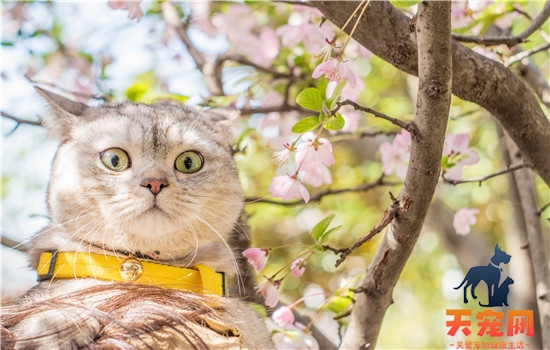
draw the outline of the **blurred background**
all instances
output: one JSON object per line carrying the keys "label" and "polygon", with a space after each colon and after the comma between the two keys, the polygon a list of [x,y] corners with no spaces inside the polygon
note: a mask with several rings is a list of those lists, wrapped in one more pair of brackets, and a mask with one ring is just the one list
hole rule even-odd
{"label": "blurred background", "polygon": [[[212,61],[218,56],[231,57],[223,66],[223,96],[211,96],[204,78],[176,30],[165,22],[159,2],[27,2],[3,2],[2,7],[2,57],[1,110],[14,117],[36,122],[46,108],[32,87],[36,83],[91,105],[126,100],[149,103],[157,99],[172,99],[195,105],[229,105],[248,110],[282,105],[286,94],[292,103],[298,91],[313,84],[324,90],[327,79],[313,80],[310,75],[316,64],[313,47],[337,29],[326,23],[322,31],[291,40],[283,28],[310,25],[320,27],[321,15],[311,8],[281,3],[249,2],[176,2],[177,13],[187,24],[188,38],[202,55]],[[513,258],[505,273],[515,280],[509,299],[513,309],[536,309],[532,276],[525,248],[520,204],[508,173],[485,181],[453,185],[441,182],[419,241],[394,291],[394,304],[387,310],[377,347],[386,349],[407,348],[443,348],[459,338],[447,337],[445,310],[462,308],[462,289],[455,290],[470,267],[487,264],[497,243]],[[397,196],[403,180],[391,175],[388,179],[397,185],[376,187],[368,191],[329,195],[309,204],[268,204],[270,180],[281,172],[272,161],[274,153],[292,138],[288,129],[301,116],[298,111],[273,111],[243,114],[237,159],[247,200],[246,211],[253,247],[283,247],[270,251],[270,263],[262,274],[269,276],[294,259],[307,246],[313,243],[309,232],[324,216],[336,214],[333,224],[344,227],[330,238],[330,246],[347,248],[377,224],[391,203],[390,192]],[[2,117],[2,303],[13,299],[34,285],[35,273],[26,267],[24,243],[49,222],[45,200],[51,162],[57,145],[42,128]],[[381,234],[352,254],[340,267],[334,268],[336,257],[330,252],[315,254],[309,261],[303,278],[286,277],[281,289],[282,301],[289,303],[306,296],[298,310],[312,317],[334,343],[346,318],[333,319],[351,307],[344,291],[358,284],[377,249]],[[331,169],[333,184],[310,189],[311,195],[327,190],[353,188],[379,179],[382,174],[379,146],[400,131],[385,121],[362,115],[351,132],[329,135],[337,162]],[[415,113],[417,80],[378,58],[352,41],[346,50],[361,81],[359,90],[349,92],[359,103],[408,122]],[[492,174],[508,166],[495,120],[479,106],[453,97],[448,133],[468,133],[471,147],[481,157],[479,163],[464,168],[464,180]],[[461,2],[453,4],[453,27],[456,33],[479,34],[496,27],[518,33],[542,10],[544,2]],[[454,212],[466,207],[480,209],[469,235],[457,235],[452,224]],[[506,46],[473,49],[493,59],[503,61],[513,54]],[[526,50],[547,41],[550,29],[545,25],[522,46]],[[548,51],[530,57],[544,78],[549,76]],[[550,203],[548,187],[536,177],[539,209]],[[545,243],[549,240],[548,207],[541,212]],[[302,78],[297,82],[283,78],[290,68]],[[403,12],[414,13],[415,7],[403,7]],[[364,138],[360,133],[376,133]]]}

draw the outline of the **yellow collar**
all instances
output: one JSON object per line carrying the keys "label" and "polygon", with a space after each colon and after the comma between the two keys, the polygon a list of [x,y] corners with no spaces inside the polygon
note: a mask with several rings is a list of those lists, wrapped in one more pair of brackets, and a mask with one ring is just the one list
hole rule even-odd
{"label": "yellow collar", "polygon": [[138,260],[133,256],[126,258],[108,255],[85,252],[45,252],[41,254],[37,269],[39,281],[54,279],[91,278],[109,281],[128,282],[133,282],[148,285],[152,285],[167,288],[185,290],[197,293],[212,294],[220,296],[224,294],[225,275],[203,265],[196,265],[191,269],[161,264],[156,262]]}

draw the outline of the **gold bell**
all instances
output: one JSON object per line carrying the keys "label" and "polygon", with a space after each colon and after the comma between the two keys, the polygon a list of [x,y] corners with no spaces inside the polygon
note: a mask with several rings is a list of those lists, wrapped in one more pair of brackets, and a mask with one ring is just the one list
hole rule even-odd
{"label": "gold bell", "polygon": [[133,254],[129,254],[131,255],[121,263],[120,268],[120,274],[123,279],[128,282],[137,280],[142,275],[143,271],[143,266],[141,262],[135,258]]}

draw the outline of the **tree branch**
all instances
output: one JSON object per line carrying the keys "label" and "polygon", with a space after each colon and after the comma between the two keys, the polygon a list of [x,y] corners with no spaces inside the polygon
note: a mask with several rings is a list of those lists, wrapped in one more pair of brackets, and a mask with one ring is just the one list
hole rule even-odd
{"label": "tree branch", "polygon": [[546,107],[550,108],[550,87],[547,81],[538,68],[529,60],[524,60],[526,61],[521,61],[517,67],[518,73],[529,85],[533,90],[540,100]]}
{"label": "tree branch", "polygon": [[453,38],[458,41],[472,43],[476,43],[482,45],[488,45],[486,46],[505,44],[510,47],[514,46],[520,43],[527,41],[527,38],[542,26],[546,21],[550,15],[550,3],[547,1],[542,11],[531,23],[524,31],[516,36],[498,37],[489,37],[469,36],[463,35],[453,34]]}
{"label": "tree branch", "polygon": [[9,248],[17,250],[24,253],[28,250],[27,246],[21,243],[15,241],[3,236],[0,236],[1,244],[1,245],[6,247]]}
{"label": "tree branch", "polygon": [[[346,334],[341,345],[342,349],[374,348],[385,312],[392,302],[392,292],[403,268],[418,238],[439,178],[441,157],[451,98],[451,74],[452,69],[450,19],[450,1],[424,2],[419,4],[416,26],[416,33],[418,45],[418,71],[419,75],[417,109],[413,122],[417,128],[417,135],[412,137],[410,163],[403,188],[399,196],[400,200],[410,198],[412,203],[407,211],[393,220],[388,229],[362,283],[363,293],[358,294]],[[387,18],[387,14],[380,13],[373,9],[374,13],[369,11],[363,27],[370,27],[371,19],[380,17]],[[372,2],[371,6],[392,11],[393,7],[386,2]],[[397,50],[401,55],[406,52]],[[383,45],[392,45],[395,43],[386,43]]]}
{"label": "tree branch", "polygon": [[180,39],[187,49],[198,69],[202,72],[205,79],[206,85],[211,95],[219,96],[224,95],[223,88],[220,81],[216,77],[215,65],[207,60],[204,56],[195,46],[192,42],[187,33],[187,26],[181,19],[174,5],[171,1],[165,1],[161,3],[162,14],[168,25],[172,26],[176,31]]}
{"label": "tree branch", "polygon": [[[525,163],[530,165],[539,174],[546,184],[550,186],[550,152],[542,151],[550,149],[550,123],[534,94],[519,77],[499,63],[486,58],[455,41],[451,44],[453,48],[453,93],[463,99],[477,104],[489,111],[517,144],[524,157]],[[411,35],[411,19],[395,8],[387,1],[371,1],[367,13],[368,17],[356,30],[354,37],[357,41],[376,55],[409,74],[418,75],[417,50],[416,45]],[[357,6],[352,2],[312,1],[311,4],[321,10],[328,19],[340,27]],[[547,1],[544,12],[549,6]]]}
{"label": "tree branch", "polygon": [[473,179],[463,180],[453,180],[445,178],[444,174],[442,174],[442,177],[443,181],[449,184],[455,185],[467,183],[471,183],[478,182],[480,187],[483,181],[484,181],[500,175],[508,173],[527,167],[527,165],[525,164],[519,164],[517,165],[511,166],[507,168],[492,174],[485,176]]}
{"label": "tree branch", "polygon": [[452,38],[460,42],[469,43],[473,43],[481,45],[490,46],[505,44],[509,47],[512,47],[518,44],[526,41],[525,39],[518,36],[508,36],[504,37],[498,36],[485,36],[487,37],[465,35],[457,34],[452,34]]}
{"label": "tree branch", "polygon": [[[401,183],[393,182],[389,182],[384,180],[384,174],[375,181],[370,183],[363,184],[354,188],[336,189],[329,189],[323,192],[318,193],[310,197],[310,202],[317,202],[321,200],[324,196],[334,195],[343,193],[354,192],[365,192],[377,187],[388,186],[393,186],[398,185]],[[275,204],[285,206],[303,205],[304,203],[302,200],[290,201],[285,202],[256,197],[250,197],[245,199],[245,204],[265,203],[270,204]]]}
{"label": "tree branch", "polygon": [[247,115],[259,113],[264,114],[274,112],[287,112],[292,111],[305,112],[306,110],[298,106],[285,104],[283,102],[283,105],[277,106],[262,107],[254,108],[244,108],[240,110],[241,115]]}
{"label": "tree branch", "polygon": [[252,67],[259,71],[269,74],[275,79],[284,78],[290,78],[292,73],[283,73],[264,67],[258,65],[249,60],[242,55],[225,53],[226,54],[219,55],[216,59],[214,64],[217,68],[215,69],[221,69],[226,61],[231,61]]}
{"label": "tree branch", "polygon": [[[513,173],[514,181],[521,204],[520,207],[524,219],[525,231],[521,230],[522,231],[531,262],[531,268],[533,272],[536,299],[541,328],[541,332],[542,348],[546,349],[550,348],[550,277],[548,259],[546,254],[540,215],[537,209],[537,197],[533,179],[530,172],[525,169]],[[505,145],[508,151],[508,156],[512,162],[521,162],[522,158],[515,144],[509,139],[508,135],[504,135]]]}
{"label": "tree branch", "polygon": [[15,122],[16,124],[14,128],[10,131],[8,132],[6,136],[13,133],[20,125],[24,124],[36,126],[42,126],[41,122],[41,118],[35,121],[27,120],[16,117],[10,114],[3,111],[0,111],[0,115],[5,118],[9,119]]}
{"label": "tree branch", "polygon": [[335,264],[335,267],[339,267],[352,252],[364,244],[389,225],[399,214],[407,211],[411,204],[411,199],[407,197],[403,197],[402,201],[393,198],[393,202],[390,208],[385,210],[382,220],[377,224],[366,234],[350,247],[342,249],[333,248],[329,246],[323,246],[324,250],[329,250],[340,255]]}
{"label": "tree branch", "polygon": [[357,140],[368,137],[374,137],[382,135],[389,136],[394,136],[399,133],[392,131],[387,131],[389,132],[383,131],[361,131],[363,132],[349,133],[338,133],[334,136],[330,136],[329,139],[332,143],[336,143],[346,141],[353,140]]}
{"label": "tree branch", "polygon": [[337,102],[337,105],[333,113],[335,113],[343,106],[347,105],[351,106],[356,110],[371,114],[377,117],[388,121],[395,125],[396,125],[408,131],[411,135],[415,133],[414,125],[412,123],[408,123],[401,120],[386,115],[371,108],[362,106],[355,102],[348,99],[341,102]]}
{"label": "tree branch", "polygon": [[512,56],[507,59],[504,66],[508,67],[526,58],[539,52],[548,50],[550,47],[550,43],[546,43],[525,51],[523,51]]}

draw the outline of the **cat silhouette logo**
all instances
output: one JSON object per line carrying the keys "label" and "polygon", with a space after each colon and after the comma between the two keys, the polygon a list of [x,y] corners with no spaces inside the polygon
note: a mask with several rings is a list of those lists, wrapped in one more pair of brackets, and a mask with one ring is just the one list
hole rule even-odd
{"label": "cat silhouette logo", "polygon": [[460,289],[464,284],[464,303],[468,304],[467,293],[467,288],[471,285],[471,296],[476,300],[475,289],[482,280],[486,283],[488,292],[488,304],[483,304],[479,301],[479,305],[483,307],[493,307],[508,306],[507,298],[509,291],[509,286],[514,283],[513,278],[507,277],[499,286],[502,269],[498,266],[502,263],[507,265],[512,257],[505,252],[496,244],[494,254],[490,260],[489,264],[485,266],[477,266],[470,268],[460,285],[453,289]]}

